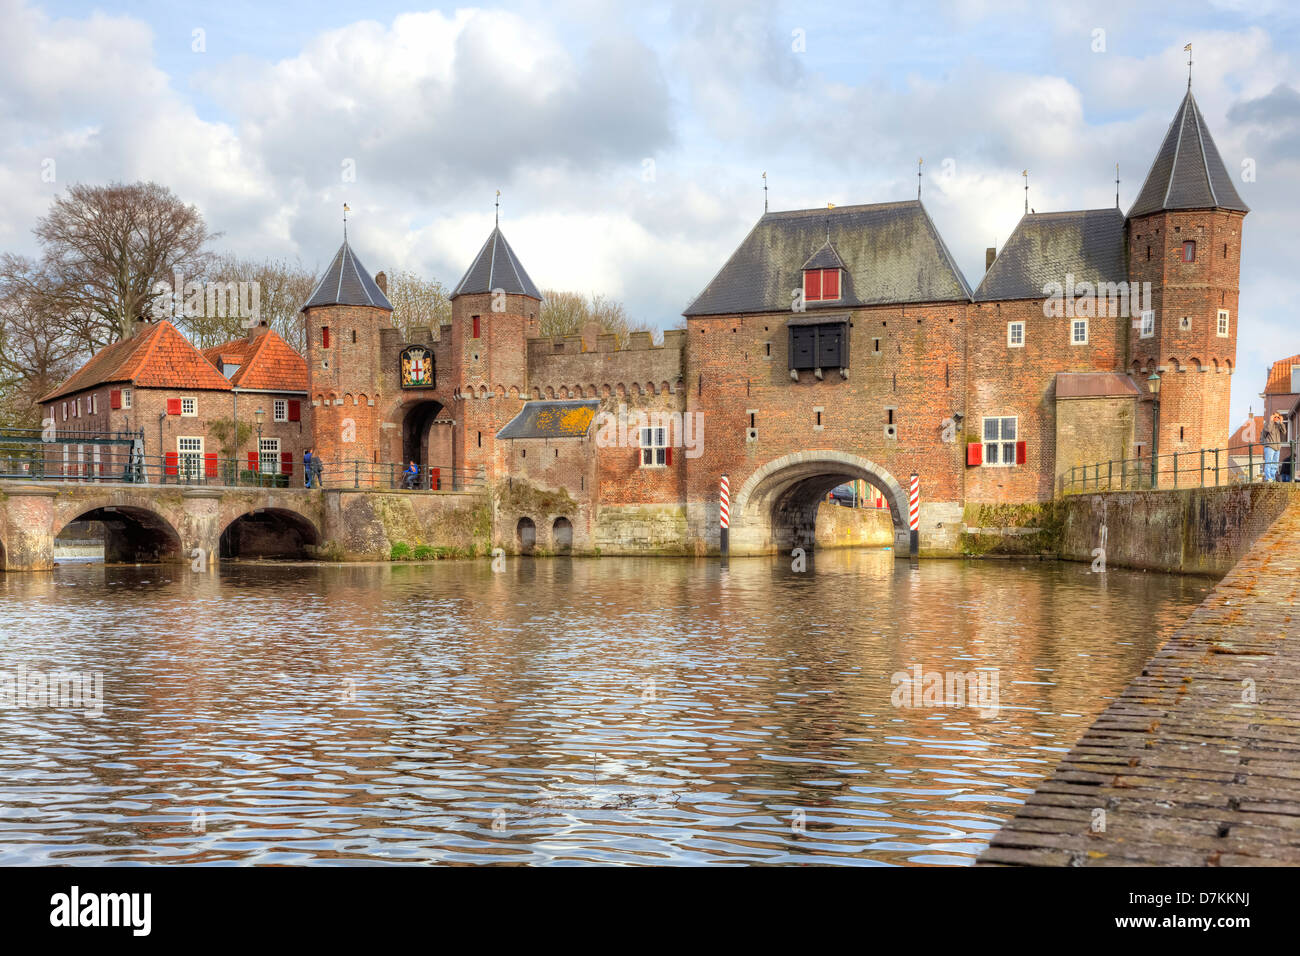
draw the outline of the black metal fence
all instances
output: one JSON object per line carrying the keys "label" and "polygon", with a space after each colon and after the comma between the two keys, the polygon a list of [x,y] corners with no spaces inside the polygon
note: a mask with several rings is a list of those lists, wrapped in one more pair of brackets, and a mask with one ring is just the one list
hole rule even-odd
{"label": "black metal fence", "polygon": [[1061,494],[1117,490],[1134,490],[1197,487],[1214,487],[1263,481],[1293,481],[1293,464],[1296,460],[1297,440],[1272,444],[1256,443],[1141,458],[1114,460],[1073,467],[1061,477]]}
{"label": "black metal fence", "polygon": [[309,487],[336,487],[423,491],[474,491],[486,486],[484,470],[436,466],[410,467],[409,463],[376,463],[357,460],[321,461],[319,470],[305,470],[302,460],[286,454],[229,458],[197,449],[145,456],[142,433],[97,433],[57,432],[54,436],[36,429],[0,429],[0,480],[129,483],[133,484],[228,487],[275,487],[305,490]]}

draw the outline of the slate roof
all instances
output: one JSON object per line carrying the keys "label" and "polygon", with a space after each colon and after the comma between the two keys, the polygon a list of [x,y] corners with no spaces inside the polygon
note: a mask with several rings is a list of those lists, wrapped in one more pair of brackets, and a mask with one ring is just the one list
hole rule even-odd
{"label": "slate roof", "polygon": [[583,437],[590,427],[600,404],[599,400],[544,400],[527,402],[519,413],[501,429],[496,438],[503,439]]}
{"label": "slate roof", "polygon": [[974,293],[975,301],[985,301],[1044,298],[1043,286],[1051,281],[1065,285],[1067,274],[1073,274],[1075,282],[1126,282],[1128,278],[1125,251],[1125,217],[1117,208],[1024,215]]}
{"label": "slate roof", "polygon": [[1059,400],[1064,399],[1111,397],[1136,397],[1141,395],[1141,391],[1129,376],[1123,373],[1105,372],[1089,372],[1085,373],[1057,373],[1055,397]]}
{"label": "slate roof", "polygon": [[393,307],[365,268],[356,257],[345,239],[335,257],[300,311],[319,306],[336,305],[377,307],[391,312]]}
{"label": "slate roof", "polygon": [[453,292],[451,298],[466,294],[488,293],[501,288],[508,294],[519,294],[541,300],[542,296],[520,262],[498,226],[492,232]]}
{"label": "slate roof", "polygon": [[255,390],[308,392],[308,373],[306,360],[273,330],[268,329],[258,334],[253,340],[239,339],[206,349],[202,353],[219,372],[226,363],[240,366],[229,377],[230,383],[237,388]]}
{"label": "slate roof", "polygon": [[166,320],[150,324],[131,337],[109,345],[99,351],[64,383],[37,401],[43,403],[105,384],[120,383],[142,388],[161,388],[228,391],[232,386],[205,358],[203,354]]}
{"label": "slate roof", "polygon": [[815,269],[827,269],[844,268],[844,263],[828,239],[802,266],[802,270]]}
{"label": "slate roof", "polygon": [[1173,118],[1164,140],[1155,158],[1142,188],[1128,214],[1130,218],[1162,210],[1208,208],[1218,208],[1248,212],[1249,208],[1240,198],[1193,96],[1189,89]]}
{"label": "slate roof", "polygon": [[1291,384],[1292,380],[1291,365],[1300,365],[1300,354],[1274,362],[1270,368],[1264,392],[1266,394],[1292,394]]}
{"label": "slate roof", "polygon": [[825,249],[842,261],[845,271],[840,300],[829,303],[808,303],[808,309],[856,307],[867,305],[970,300],[970,289],[924,207],[918,200],[899,202],[765,213],[717,274],[683,313],[688,316],[790,311],[792,290],[800,285],[803,264],[817,260]]}

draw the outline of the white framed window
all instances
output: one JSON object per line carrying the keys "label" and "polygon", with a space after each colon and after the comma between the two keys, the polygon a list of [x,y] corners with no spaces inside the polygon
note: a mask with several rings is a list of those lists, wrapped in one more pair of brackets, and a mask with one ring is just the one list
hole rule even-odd
{"label": "white framed window", "polygon": [[183,417],[193,417],[197,416],[197,400],[193,397],[183,397],[181,400],[181,413]]}
{"label": "white framed window", "polygon": [[121,405],[122,409],[132,409],[132,388],[123,388],[121,394]]}
{"label": "white framed window", "polygon": [[78,419],[81,415],[81,398],[79,397],[75,399],[74,406],[74,417]]}
{"label": "white framed window", "polygon": [[92,393],[89,397],[89,414],[93,415],[97,414],[97,393]]}
{"label": "white framed window", "polygon": [[280,440],[276,438],[264,438],[259,440],[259,471],[263,474],[280,474]]}
{"label": "white framed window", "polygon": [[1016,462],[1016,445],[1018,430],[1018,416],[1001,416],[999,417],[986,417],[982,418],[983,450],[982,465],[993,467],[1015,466]]}
{"label": "white framed window", "polygon": [[1085,318],[1074,318],[1071,323],[1071,345],[1080,345],[1088,343],[1088,320]]}
{"label": "white framed window", "polygon": [[658,467],[667,465],[667,429],[660,427],[646,427],[640,429],[641,459],[641,467]]}
{"label": "white framed window", "polygon": [[1025,343],[1025,323],[1021,321],[1008,322],[1007,329],[1007,343],[1008,347],[1023,347]]}
{"label": "white framed window", "polygon": [[1217,315],[1217,337],[1229,337],[1230,331],[1229,310],[1219,309]]}
{"label": "white framed window", "polygon": [[196,480],[202,477],[204,473],[204,439],[200,436],[178,436],[177,443],[179,477],[183,480]]}
{"label": "white framed window", "polygon": [[68,421],[68,402],[64,401],[62,404],[62,421]]}
{"label": "white framed window", "polygon": [[275,399],[273,405],[273,421],[278,422],[287,422],[288,418],[288,403],[287,399]]}
{"label": "white framed window", "polygon": [[1154,311],[1150,310],[1146,310],[1141,313],[1140,320],[1140,338],[1152,338],[1154,335],[1155,321]]}

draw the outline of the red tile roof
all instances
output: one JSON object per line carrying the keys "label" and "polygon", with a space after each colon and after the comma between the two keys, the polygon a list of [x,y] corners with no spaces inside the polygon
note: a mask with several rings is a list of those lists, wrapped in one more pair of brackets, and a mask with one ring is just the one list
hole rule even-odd
{"label": "red tile roof", "polygon": [[64,383],[37,401],[41,403],[109,383],[121,383],[143,388],[167,388],[193,390],[231,390],[231,385],[171,323],[166,320],[151,324],[131,337],[104,347]]}
{"label": "red tile roof", "polygon": [[[1228,448],[1235,449],[1249,445],[1259,441],[1263,431],[1265,423],[1264,416],[1255,416],[1240,426],[1230,437],[1228,441]],[[1246,433],[1247,429],[1252,429],[1249,442]]]}
{"label": "red tile roof", "polygon": [[236,340],[206,349],[203,354],[219,371],[223,363],[239,365],[228,381],[239,389],[308,392],[307,361],[272,330],[268,329],[259,333],[251,342],[246,339]]}
{"label": "red tile roof", "polygon": [[1292,394],[1291,381],[1291,365],[1300,365],[1300,355],[1295,355],[1279,360],[1271,366],[1264,394]]}

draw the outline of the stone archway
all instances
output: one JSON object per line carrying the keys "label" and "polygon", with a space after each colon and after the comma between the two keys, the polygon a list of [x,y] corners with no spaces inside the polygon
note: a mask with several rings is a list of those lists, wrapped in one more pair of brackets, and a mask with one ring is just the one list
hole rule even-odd
{"label": "stone archway", "polygon": [[219,554],[222,559],[251,558],[305,559],[313,557],[313,551],[321,544],[321,534],[311,521],[295,511],[285,508],[268,507],[255,509],[235,517],[222,531],[219,541]]}
{"label": "stone archway", "polygon": [[766,463],[748,477],[731,499],[730,549],[737,554],[787,551],[795,547],[811,550],[815,545],[816,511],[830,490],[848,481],[860,479],[879,489],[887,501],[894,527],[894,548],[896,556],[907,556],[910,552],[911,536],[907,526],[908,498],[904,489],[888,470],[873,461],[853,455],[834,451],[807,451],[790,454]]}
{"label": "stone archway", "polygon": [[185,560],[180,535],[168,520],[152,509],[130,505],[102,505],[82,511],[55,528],[53,538],[57,541],[63,532],[75,526],[91,529],[93,533],[102,535],[104,562],[108,564],[152,563]]}

